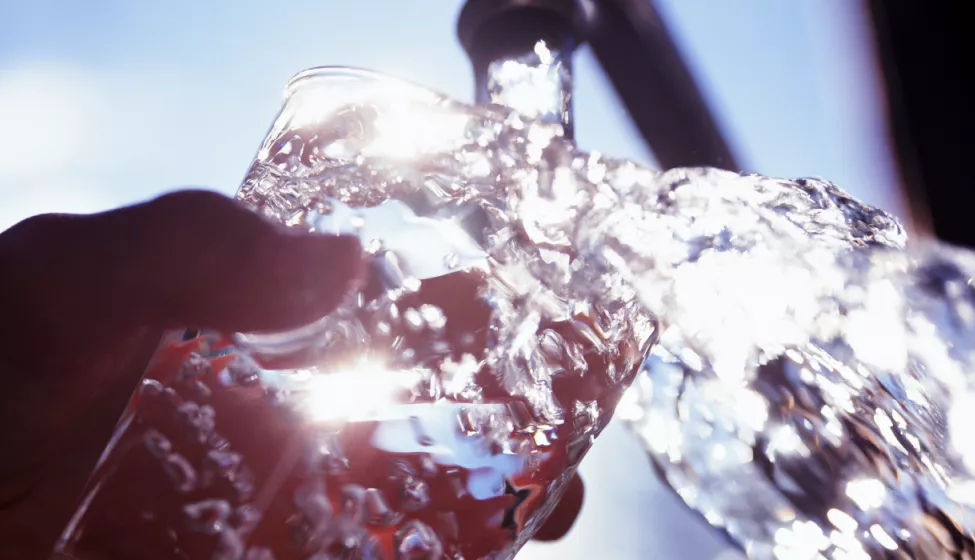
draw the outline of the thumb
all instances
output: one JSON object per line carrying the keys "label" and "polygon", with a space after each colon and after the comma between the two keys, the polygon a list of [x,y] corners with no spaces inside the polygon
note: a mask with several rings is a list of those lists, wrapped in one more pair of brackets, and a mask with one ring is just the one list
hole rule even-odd
{"label": "thumb", "polygon": [[92,344],[138,327],[207,327],[230,331],[288,329],[325,315],[334,308],[359,272],[360,248],[356,238],[296,233],[268,222],[229,198],[205,191],[180,191],[145,203],[90,216],[46,215],[30,218],[0,235],[0,312],[5,318],[0,334],[9,337],[5,346],[37,351],[53,342],[70,353],[73,342]]}

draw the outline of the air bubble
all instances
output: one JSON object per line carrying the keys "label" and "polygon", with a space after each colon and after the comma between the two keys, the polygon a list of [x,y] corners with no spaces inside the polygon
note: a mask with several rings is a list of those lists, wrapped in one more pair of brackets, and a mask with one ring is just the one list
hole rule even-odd
{"label": "air bubble", "polygon": [[143,440],[150,453],[156,457],[163,458],[169,455],[172,449],[172,444],[163,434],[153,429],[148,429],[143,436]]}
{"label": "air bubble", "polygon": [[397,560],[440,560],[443,555],[443,548],[435,532],[427,525],[417,520],[410,520],[395,534]]}
{"label": "air bubble", "polygon": [[230,504],[225,500],[220,500],[212,499],[185,505],[183,508],[184,513],[191,519],[190,529],[208,534],[215,534],[223,530],[226,526],[232,511]]}
{"label": "air bubble", "polygon": [[430,501],[429,488],[426,482],[421,479],[409,476],[403,480],[403,486],[402,490],[403,494],[403,508],[410,511],[417,510],[426,507]]}
{"label": "air bubble", "polygon": [[197,477],[197,473],[186,459],[178,454],[172,453],[163,458],[163,467],[178,492],[185,493],[192,491],[196,487]]}
{"label": "air bubble", "polygon": [[187,401],[178,406],[177,413],[180,419],[194,432],[195,438],[199,443],[205,443],[213,432],[215,428],[215,410],[209,405],[200,406],[196,403],[192,401]]}
{"label": "air bubble", "polygon": [[210,361],[198,353],[192,352],[187,358],[181,366],[179,376],[182,379],[190,379],[208,373],[210,369]]}
{"label": "air bubble", "polygon": [[363,519],[365,507],[366,491],[362,486],[354,484],[347,484],[341,489],[342,503],[342,514],[357,523]]}
{"label": "air bubble", "polygon": [[198,380],[195,380],[192,386],[193,391],[198,399],[206,399],[212,396],[212,390],[204,383]]}
{"label": "air bubble", "polygon": [[[242,537],[232,529],[228,528],[219,532],[217,547],[213,554],[212,560],[240,560],[244,558],[246,548]],[[245,560],[251,560],[249,557]]]}
{"label": "air bubble", "polygon": [[389,507],[381,491],[375,488],[370,488],[365,491],[364,500],[364,505],[367,522],[375,525],[386,526],[394,524],[399,518],[398,514]]}
{"label": "air bubble", "polygon": [[253,531],[257,526],[260,521],[261,517],[260,511],[255,507],[248,504],[245,504],[237,508],[234,515],[234,523],[239,533],[243,534],[247,534]]}
{"label": "air bubble", "polygon": [[161,395],[164,391],[163,385],[157,381],[152,379],[143,379],[140,385],[139,390],[140,395],[147,397],[153,397]]}
{"label": "air bubble", "polygon": [[231,383],[243,386],[248,386],[255,385],[260,379],[260,369],[248,359],[244,359],[243,355],[238,358],[228,366],[227,371],[229,374],[229,379]]}
{"label": "air bubble", "polygon": [[227,450],[219,450],[215,449],[208,451],[204,464],[204,476],[207,481],[214,478],[224,478],[232,482],[235,481],[242,461],[242,456],[238,453]]}

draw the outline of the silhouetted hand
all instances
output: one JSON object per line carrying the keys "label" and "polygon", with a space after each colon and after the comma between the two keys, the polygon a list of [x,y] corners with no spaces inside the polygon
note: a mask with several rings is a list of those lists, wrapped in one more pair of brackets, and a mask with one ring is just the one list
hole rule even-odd
{"label": "silhouetted hand", "polygon": [[[230,199],[204,191],[183,191],[142,204],[90,216],[45,215],[31,218],[0,234],[0,526],[0,556],[25,560],[46,558],[77,505],[81,491],[165,329],[185,327],[206,327],[228,332],[287,329],[307,323],[330,312],[358,275],[361,249],[354,238],[304,235],[270,224]],[[556,513],[536,536],[544,541],[558,539],[570,528],[582,504],[583,486],[576,476]]]}

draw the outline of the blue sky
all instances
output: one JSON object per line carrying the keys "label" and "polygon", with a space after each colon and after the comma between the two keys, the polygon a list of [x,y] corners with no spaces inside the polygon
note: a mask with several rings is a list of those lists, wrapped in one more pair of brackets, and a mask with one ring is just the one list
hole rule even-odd
{"label": "blue sky", "polygon": [[[454,26],[459,0],[264,1],[245,0],[223,3],[188,0],[159,2],[120,0],[0,0],[0,230],[33,213],[51,211],[90,212],[144,199],[181,186],[203,186],[233,194],[277,108],[284,83],[294,72],[315,65],[359,65],[409,79],[463,100],[472,99],[472,83],[466,57],[455,41]],[[772,176],[822,176],[869,202],[900,213],[894,177],[883,138],[882,103],[858,4],[847,0],[667,0],[658,3],[746,168]],[[524,558],[713,558],[722,552],[717,540],[687,515],[682,515],[647,467],[639,449],[616,428],[609,429],[583,467],[591,486],[582,520],[568,540],[556,545],[534,545],[525,551]],[[588,52],[584,48],[576,60],[577,137],[581,146],[615,156],[651,161]]]}

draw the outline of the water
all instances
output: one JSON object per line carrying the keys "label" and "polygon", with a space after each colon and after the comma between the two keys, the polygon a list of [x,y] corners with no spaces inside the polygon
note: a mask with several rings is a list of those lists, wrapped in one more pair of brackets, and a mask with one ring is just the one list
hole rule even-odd
{"label": "water", "polygon": [[975,304],[972,288],[975,259],[971,253],[930,243],[910,244],[897,221],[881,211],[862,205],[824,181],[782,181],[709,170],[675,170],[633,191],[634,217],[599,231],[600,242],[621,255],[620,270],[638,286],[641,297],[660,317],[661,335],[642,374],[617,410],[645,446],[659,472],[685,502],[755,558],[961,558],[973,554],[973,440],[970,434]]}
{"label": "water", "polygon": [[[241,187],[239,198],[272,220],[311,232],[358,234],[367,250],[366,280],[333,314],[287,333],[175,333],[159,350],[91,481],[84,502],[62,538],[61,550],[75,557],[244,560],[362,558],[511,558],[539,527],[642,364],[656,331],[651,317],[607,265],[573,264],[568,243],[552,238],[546,247],[507,225],[514,216],[497,171],[512,166],[495,133],[504,133],[503,112],[469,112],[450,102],[383,97],[370,105],[358,94],[355,103],[337,106],[327,120],[308,122],[285,109]],[[486,150],[437,150],[452,130]],[[589,283],[540,281],[554,273],[572,273]],[[422,130],[419,125],[437,130],[426,138],[389,136]],[[543,125],[549,140],[560,135],[559,125]],[[413,118],[412,128],[389,124],[393,118]],[[520,143],[521,131],[512,131],[510,141]]]}
{"label": "water", "polygon": [[[76,553],[97,549],[128,557],[122,547],[156,543],[160,558],[511,558],[554,505],[562,484],[606,423],[626,386],[617,412],[645,446],[653,466],[684,501],[754,558],[971,557],[975,448],[970,437],[975,311],[972,284],[975,256],[957,249],[908,241],[898,221],[882,211],[864,206],[823,180],[786,181],[700,168],[658,172],[574,149],[556,124],[531,122],[503,109],[463,106],[431,94],[393,92],[357,81],[352,96],[321,91],[281,113],[238,197],[269,219],[311,231],[357,233],[370,250],[370,282],[335,314],[293,333],[208,335],[168,349],[171,362],[148,381],[95,480],[92,502],[66,535]],[[203,382],[184,372],[210,372]]]}

